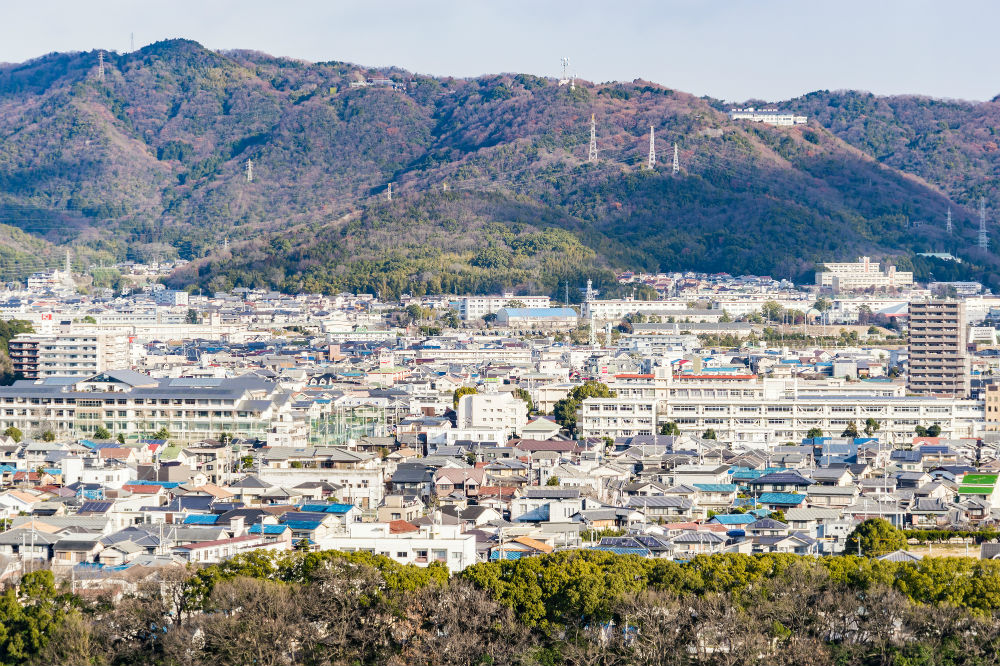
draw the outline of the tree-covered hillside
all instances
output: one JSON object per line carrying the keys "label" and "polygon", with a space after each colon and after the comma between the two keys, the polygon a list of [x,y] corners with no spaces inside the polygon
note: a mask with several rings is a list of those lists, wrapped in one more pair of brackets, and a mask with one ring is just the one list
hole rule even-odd
{"label": "tree-covered hillside", "polygon": [[[995,257],[971,250],[975,198],[995,185],[994,162],[981,158],[969,172],[965,189],[949,171],[964,172],[919,141],[906,148],[913,157],[893,164],[888,151],[940,112],[946,124],[985,105],[931,104],[922,115],[879,112],[877,124],[904,128],[858,135],[859,111],[843,115],[841,98],[818,93],[793,103],[817,119],[795,128],[752,127],[730,121],[718,103],[643,81],[567,86],[529,75],[494,75],[472,79],[430,78],[395,69],[372,70],[343,62],[307,63],[246,51],[217,53],[185,40],[172,40],[123,55],[106,54],[105,77],[98,78],[96,53],[52,54],[24,64],[0,66],[0,221],[49,240],[119,259],[179,256],[193,263],[172,278],[172,284],[220,288],[263,285],[290,290],[490,291],[502,288],[553,292],[563,280],[608,282],[613,270],[723,270],[800,278],[822,261],[849,259],[863,253],[909,266],[915,252],[947,250],[964,256],[960,274],[1000,285]],[[596,119],[599,160],[586,160],[591,114]],[[948,136],[968,152],[978,130],[962,127]],[[645,167],[650,126],[656,131],[658,159],[653,171]],[[951,206],[958,233],[945,239],[940,221]],[[678,145],[680,172],[671,173],[673,144]],[[891,102],[874,98],[876,110]]]}

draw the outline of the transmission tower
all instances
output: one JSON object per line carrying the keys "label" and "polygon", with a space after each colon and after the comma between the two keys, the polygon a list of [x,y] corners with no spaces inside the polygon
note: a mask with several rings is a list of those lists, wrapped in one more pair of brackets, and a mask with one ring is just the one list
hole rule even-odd
{"label": "transmission tower", "polygon": [[248,158],[245,164],[246,170],[246,176],[247,182],[253,182],[253,165],[252,160]]}
{"label": "transmission tower", "polygon": [[984,250],[988,250],[989,242],[988,234],[986,226],[986,219],[985,198],[981,196],[979,210],[980,223],[978,235],[978,240],[977,244],[980,249]]}
{"label": "transmission tower", "polygon": [[654,169],[656,161],[655,149],[654,136],[654,130],[653,126],[650,126],[649,147],[649,151],[647,165],[648,169]]}
{"label": "transmission tower", "polygon": [[590,133],[589,156],[588,158],[591,163],[597,161],[598,153],[596,139],[596,130],[595,115],[592,113],[591,122]]}
{"label": "transmission tower", "polygon": [[950,207],[948,208],[946,219],[946,232],[950,237],[953,233],[953,227],[952,216]]}
{"label": "transmission tower", "polygon": [[72,273],[71,258],[71,250],[67,248],[65,256],[65,266],[64,270],[68,277]]}
{"label": "transmission tower", "polygon": [[391,202],[392,200],[392,184],[390,181],[387,186],[387,200]]}
{"label": "transmission tower", "polygon": [[569,83],[568,71],[569,67],[570,61],[568,57],[561,58],[562,74],[558,85],[564,85]]}
{"label": "transmission tower", "polygon": [[104,65],[104,56],[103,51],[99,51],[99,57],[98,79],[102,82],[104,79],[105,74]]}
{"label": "transmission tower", "polygon": [[678,144],[675,142],[673,146],[673,150],[672,173],[675,175],[679,173],[679,157]]}
{"label": "transmission tower", "polygon": [[130,34],[130,52],[134,52],[135,51],[134,40],[134,32],[133,32],[131,33]]}

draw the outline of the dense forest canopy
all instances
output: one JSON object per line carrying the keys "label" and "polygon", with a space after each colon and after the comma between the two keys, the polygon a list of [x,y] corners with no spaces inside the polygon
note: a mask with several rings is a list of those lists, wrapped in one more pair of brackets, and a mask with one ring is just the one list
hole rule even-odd
{"label": "dense forest canopy", "polygon": [[[705,270],[804,278],[821,261],[852,259],[861,254],[915,266],[919,278],[931,275],[915,253],[948,251],[966,260],[950,273],[1000,286],[996,255],[973,249],[979,197],[993,215],[1000,164],[995,134],[1000,104],[951,102],[914,97],[880,98],[857,92],[819,92],[782,104],[811,117],[805,126],[778,128],[730,121],[723,104],[644,81],[560,86],[553,80],[520,74],[489,75],[473,79],[435,78],[338,62],[306,63],[248,51],[212,52],[189,40],[169,40],[126,54],[105,53],[105,78],[97,77],[97,52],[51,54],[27,63],[0,65],[0,267],[6,276],[54,261],[67,243],[83,258],[148,260],[178,256],[193,263],[170,279],[174,286],[266,286],[288,290],[494,291],[499,288],[554,293],[561,282],[593,279],[606,284],[615,270]],[[645,169],[649,127],[655,128],[660,160],[653,170]],[[587,161],[591,113],[596,121],[599,159]],[[951,208],[957,231],[947,237],[942,220]],[[681,170],[673,175],[669,160],[676,142]]]}
{"label": "dense forest canopy", "polygon": [[933,558],[903,563],[848,556],[820,558],[791,555],[701,555],[685,563],[598,551],[570,551],[512,561],[477,564],[452,577],[442,563],[420,568],[366,553],[245,553],[219,564],[195,570],[165,568],[132,572],[133,582],[119,600],[92,590],[81,597],[56,585],[50,570],[31,572],[0,596],[0,664],[448,664],[765,665],[948,666],[993,664],[1000,658],[1000,564],[966,558]]}

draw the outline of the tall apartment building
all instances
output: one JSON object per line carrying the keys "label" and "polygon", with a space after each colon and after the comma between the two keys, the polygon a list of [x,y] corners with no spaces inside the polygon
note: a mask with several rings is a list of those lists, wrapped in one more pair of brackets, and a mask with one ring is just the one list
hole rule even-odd
{"label": "tall apartment building", "polygon": [[913,393],[924,395],[940,395],[963,398],[968,396],[970,389],[970,365],[967,349],[965,311],[963,302],[951,300],[930,300],[909,303],[909,372],[908,389]]}
{"label": "tall apartment building", "polygon": [[87,377],[109,369],[129,368],[128,339],[126,335],[94,333],[90,334],[21,334],[9,341],[9,352],[14,372],[19,373],[26,379],[40,379],[50,377]]}

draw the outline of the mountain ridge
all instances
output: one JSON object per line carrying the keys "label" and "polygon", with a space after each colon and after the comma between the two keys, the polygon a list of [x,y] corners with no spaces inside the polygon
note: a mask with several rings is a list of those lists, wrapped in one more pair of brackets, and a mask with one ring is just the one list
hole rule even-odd
{"label": "mountain ridge", "polygon": [[[104,81],[96,78],[96,53],[50,54],[0,71],[0,222],[110,261],[179,255],[193,262],[168,280],[173,286],[263,286],[286,289],[429,289],[445,282],[455,290],[507,288],[556,292],[562,282],[593,278],[613,289],[614,270],[723,270],[803,277],[823,260],[849,259],[863,253],[929,273],[917,251],[944,250],[963,256],[962,276],[999,286],[997,259],[972,248],[976,197],[994,195],[998,163],[982,141],[996,106],[933,103],[923,112],[915,103],[820,91],[781,104],[810,116],[810,124],[786,129],[730,122],[722,103],[643,81],[558,86],[555,81],[523,74],[488,75],[469,79],[421,76],[396,68],[369,68],[340,62],[306,63],[246,50],[213,52],[189,40],[171,40],[125,55],[107,54]],[[652,172],[643,168],[650,124],[655,127],[661,163]],[[590,114],[598,123],[599,161],[587,162]],[[488,270],[474,263],[484,243],[500,255]],[[956,214],[957,235],[946,239],[940,221],[950,207]],[[674,177],[668,166],[675,140],[680,148],[681,172]],[[376,261],[381,250],[364,239],[382,236],[386,263]],[[559,250],[583,264],[575,267],[553,260]],[[245,179],[246,159],[254,161],[254,181]],[[522,236],[533,237],[531,253],[520,246]],[[383,199],[389,182],[395,193],[391,206]],[[388,227],[397,235],[391,242],[377,231]],[[957,130],[935,126],[935,113]]]}

